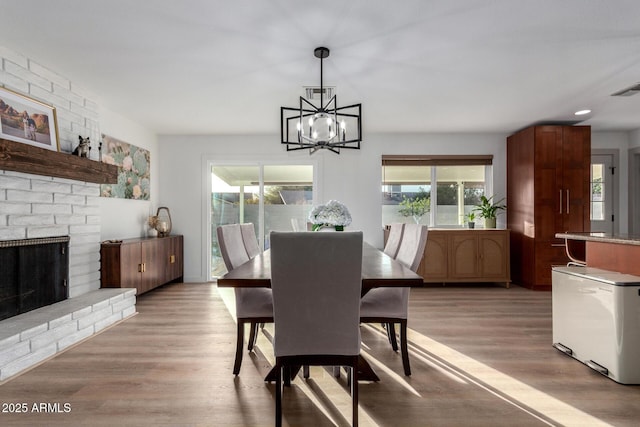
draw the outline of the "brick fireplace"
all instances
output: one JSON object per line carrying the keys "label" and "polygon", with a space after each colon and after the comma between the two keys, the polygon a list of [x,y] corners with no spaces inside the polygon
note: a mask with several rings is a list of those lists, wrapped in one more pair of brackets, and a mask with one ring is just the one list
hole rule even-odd
{"label": "brick fireplace", "polygon": [[68,295],[69,299],[0,321],[0,383],[37,364],[74,344],[135,313],[135,289],[100,289],[100,243],[99,184],[71,179],[37,175],[0,169],[0,241],[68,236]]}
{"label": "brick fireplace", "polygon": [[3,171],[0,175],[0,240],[10,240],[64,236],[69,236],[69,298],[100,288],[99,261],[100,233],[100,220],[98,203],[99,193],[99,184],[88,183],[9,171]]}

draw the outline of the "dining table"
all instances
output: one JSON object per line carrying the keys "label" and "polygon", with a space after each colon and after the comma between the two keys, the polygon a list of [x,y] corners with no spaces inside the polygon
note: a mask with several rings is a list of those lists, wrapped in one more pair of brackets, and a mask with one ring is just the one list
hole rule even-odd
{"label": "dining table", "polygon": [[[362,296],[372,289],[382,287],[420,287],[424,285],[423,278],[401,263],[368,243],[363,242],[362,269]],[[217,279],[217,286],[223,288],[236,288],[271,287],[271,273],[270,250],[265,251]],[[362,354],[359,358],[358,374],[361,381],[379,381],[380,379]],[[266,377],[264,381],[275,381],[275,373],[273,368]]]}

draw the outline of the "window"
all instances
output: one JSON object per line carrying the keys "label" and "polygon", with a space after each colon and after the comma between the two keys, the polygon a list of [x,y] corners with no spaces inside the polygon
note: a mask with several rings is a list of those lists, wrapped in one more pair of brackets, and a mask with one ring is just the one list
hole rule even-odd
{"label": "window", "polygon": [[382,226],[397,222],[409,222],[413,221],[430,226],[457,227],[465,224],[465,217],[480,201],[480,197],[487,192],[487,176],[491,176],[488,171],[491,166],[492,156],[382,156]]}
{"label": "window", "polygon": [[220,225],[236,223],[253,223],[260,246],[266,250],[269,246],[269,236],[271,231],[294,231],[306,229],[307,216],[313,205],[313,165],[266,165],[259,164],[255,165],[215,165],[211,166],[211,209],[210,213],[211,235],[211,277],[219,277],[227,272],[221,257],[217,240],[216,228]]}
{"label": "window", "polygon": [[597,220],[601,221],[605,219],[605,211],[604,207],[605,203],[604,170],[605,165],[601,163],[597,164],[592,163],[591,168],[591,221]]}

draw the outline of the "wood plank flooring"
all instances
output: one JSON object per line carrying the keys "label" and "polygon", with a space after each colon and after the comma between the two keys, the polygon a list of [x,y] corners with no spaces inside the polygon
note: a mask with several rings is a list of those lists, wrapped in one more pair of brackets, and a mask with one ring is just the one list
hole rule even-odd
{"label": "wood plank flooring", "polygon": [[[543,426],[547,425],[606,426],[637,426],[640,422],[640,387],[620,385],[595,373],[551,347],[551,292],[536,292],[514,286],[510,289],[488,286],[450,286],[412,289],[409,325],[412,377],[404,377],[400,355],[392,352],[381,329],[362,326],[363,351],[382,380],[378,383],[360,383],[360,426]],[[239,377],[231,375],[235,348],[235,322],[223,299],[230,295],[210,284],[171,284],[138,297],[139,314],[76,346],[16,378],[0,385],[0,426],[271,426],[274,418],[274,386],[262,380],[273,364],[270,326],[260,335],[257,352],[245,355]],[[309,381],[298,378],[284,393],[284,423],[291,426],[341,426],[350,424],[350,401],[344,375],[337,381],[327,369],[315,368]],[[27,412],[9,414],[10,405],[26,403]]]}

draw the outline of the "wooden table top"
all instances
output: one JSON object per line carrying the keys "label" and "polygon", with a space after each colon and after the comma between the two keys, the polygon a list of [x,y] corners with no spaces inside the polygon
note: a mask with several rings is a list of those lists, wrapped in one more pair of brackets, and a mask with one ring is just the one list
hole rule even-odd
{"label": "wooden table top", "polygon": [[[378,287],[418,287],[423,286],[423,278],[381,251],[364,242],[363,250],[362,273],[362,285],[363,291]],[[270,287],[271,266],[270,261],[270,251],[268,250],[254,258],[218,279],[217,283],[219,287]]]}

